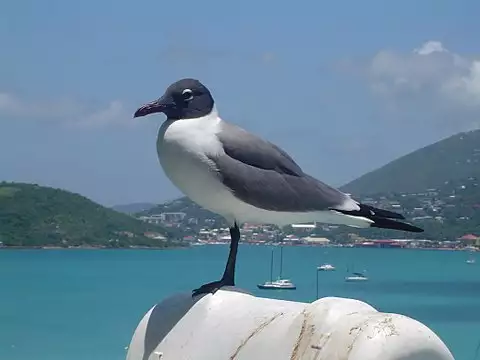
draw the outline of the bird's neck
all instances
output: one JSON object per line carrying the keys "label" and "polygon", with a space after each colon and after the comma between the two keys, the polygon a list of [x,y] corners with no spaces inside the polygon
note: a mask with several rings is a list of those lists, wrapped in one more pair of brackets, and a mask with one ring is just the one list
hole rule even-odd
{"label": "bird's neck", "polygon": [[194,124],[198,124],[198,125],[202,124],[205,126],[216,125],[222,121],[215,106],[211,109],[211,112],[206,115],[199,117],[195,118],[177,119],[173,118],[169,118],[165,121],[169,126],[173,124],[178,124],[182,126],[194,126]]}
{"label": "bird's neck", "polygon": [[162,125],[159,132],[159,139],[171,141],[179,141],[182,139],[205,138],[209,138],[218,132],[222,121],[214,107],[209,114],[202,117],[186,119],[167,119]]}
{"label": "bird's neck", "polygon": [[212,108],[211,114],[212,113],[214,113],[218,115],[218,113],[215,103]]}
{"label": "bird's neck", "polygon": [[205,116],[201,117],[204,118],[208,118],[209,120],[216,119],[221,120],[218,113],[216,106],[214,105],[212,108],[211,112]]}

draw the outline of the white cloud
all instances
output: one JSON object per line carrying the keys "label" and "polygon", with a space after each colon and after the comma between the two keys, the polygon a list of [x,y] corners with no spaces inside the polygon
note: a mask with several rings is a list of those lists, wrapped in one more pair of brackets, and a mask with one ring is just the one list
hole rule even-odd
{"label": "white cloud", "polygon": [[480,110],[480,60],[451,52],[440,41],[429,41],[408,53],[404,53],[387,50],[379,51],[369,62],[367,68],[367,74],[370,82],[371,88],[375,94],[392,98],[403,98],[401,96],[426,95],[435,101],[447,102],[449,106]]}
{"label": "white cloud", "polygon": [[413,50],[414,53],[421,55],[427,55],[431,54],[435,52],[445,52],[447,51],[444,47],[442,43],[438,41],[429,41],[425,43],[419,48]]}
{"label": "white cloud", "polygon": [[96,128],[108,126],[133,126],[135,122],[132,119],[132,115],[127,112],[122,102],[118,100],[114,100],[107,104],[101,107],[96,107],[66,98],[58,99],[54,101],[33,101],[8,92],[0,92],[0,120],[9,118],[20,119],[39,120],[59,123],[67,127],[84,128]]}

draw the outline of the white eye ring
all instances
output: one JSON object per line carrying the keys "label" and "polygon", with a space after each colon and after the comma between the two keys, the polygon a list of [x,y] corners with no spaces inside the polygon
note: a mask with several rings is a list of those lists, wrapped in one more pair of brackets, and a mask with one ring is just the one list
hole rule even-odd
{"label": "white eye ring", "polygon": [[183,100],[185,101],[189,101],[193,99],[193,95],[192,90],[188,89],[186,89],[182,91]]}

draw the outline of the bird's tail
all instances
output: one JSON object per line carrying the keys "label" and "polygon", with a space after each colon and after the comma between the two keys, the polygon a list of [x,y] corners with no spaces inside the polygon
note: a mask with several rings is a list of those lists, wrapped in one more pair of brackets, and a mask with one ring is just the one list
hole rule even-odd
{"label": "bird's tail", "polygon": [[424,230],[420,228],[407,223],[402,222],[391,219],[405,219],[403,215],[393,212],[386,210],[376,208],[372,206],[359,203],[360,209],[354,211],[350,211],[334,209],[336,211],[349,216],[362,218],[370,220],[370,227],[398,230],[412,232],[423,232]]}

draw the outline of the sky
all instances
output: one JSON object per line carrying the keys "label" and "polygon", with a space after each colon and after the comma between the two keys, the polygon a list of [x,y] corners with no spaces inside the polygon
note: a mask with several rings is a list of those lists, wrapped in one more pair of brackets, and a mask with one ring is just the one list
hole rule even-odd
{"label": "sky", "polygon": [[132,115],[141,104],[159,97],[170,83],[185,77],[196,77],[211,89],[221,117],[271,141],[288,151],[306,172],[334,186],[339,186],[404,154],[458,132],[480,128],[480,21],[480,2],[475,0],[331,1],[240,2],[183,0],[166,2],[156,0],[110,1],[21,0],[2,3],[0,16],[0,180],[28,182],[67,189],[107,206],[136,202],[163,202],[182,195],[165,176],[157,158],[155,144],[158,129],[164,118],[162,114],[134,119]]}

